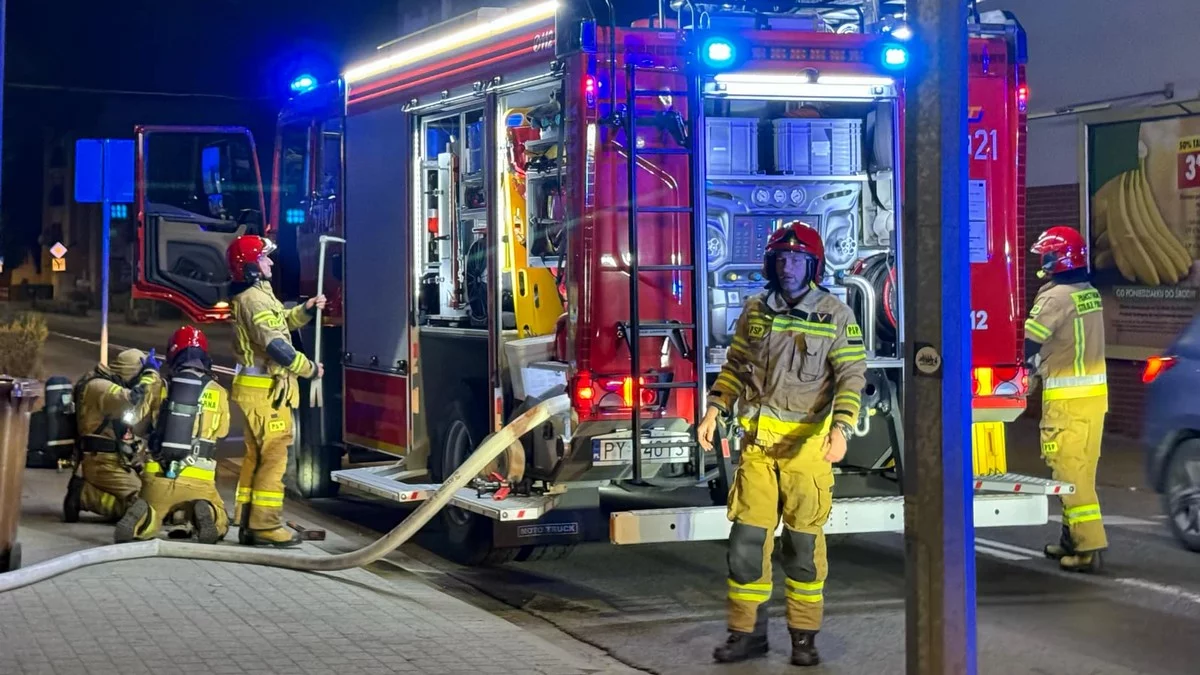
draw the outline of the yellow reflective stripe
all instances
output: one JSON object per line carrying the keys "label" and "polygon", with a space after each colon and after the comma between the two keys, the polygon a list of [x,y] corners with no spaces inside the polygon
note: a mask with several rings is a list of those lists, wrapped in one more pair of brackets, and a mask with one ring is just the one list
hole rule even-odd
{"label": "yellow reflective stripe", "polygon": [[101,507],[107,510],[111,510],[115,508],[116,502],[116,496],[106,492],[100,492],[99,499]]}
{"label": "yellow reflective stripe", "polygon": [[1033,319],[1026,319],[1024,326],[1027,333],[1043,341],[1049,338],[1052,333],[1049,328],[1046,327]]}
{"label": "yellow reflective stripe", "polygon": [[1047,389],[1055,389],[1088,385],[1107,384],[1106,374],[1102,374],[1046,378],[1044,386]]}
{"label": "yellow reflective stripe", "polygon": [[830,359],[834,366],[852,362],[866,360],[866,352],[864,348],[860,347],[847,347],[835,351],[831,354]]}
{"label": "yellow reflective stripe", "polygon": [[1086,373],[1084,365],[1084,353],[1086,342],[1086,337],[1082,318],[1076,317],[1074,321],[1074,376],[1082,376]]}
{"label": "yellow reflective stripe", "polygon": [[260,311],[252,316],[251,321],[254,324],[260,324],[270,328],[281,328],[285,325],[283,320],[277,316],[274,310],[269,309]]}
{"label": "yellow reflective stripe", "polygon": [[124,389],[123,387],[115,383],[110,385],[107,393],[111,395],[114,394],[120,394]]}
{"label": "yellow reflective stripe", "polygon": [[1102,520],[1100,506],[1098,503],[1091,503],[1063,509],[1064,521],[1069,525]]}
{"label": "yellow reflective stripe", "polygon": [[287,367],[288,370],[299,375],[306,369],[305,367],[309,360],[300,352],[296,352],[294,359]]}
{"label": "yellow reflective stripe", "polygon": [[161,465],[154,461],[147,461],[144,466],[144,472],[153,474],[156,473],[161,473],[162,471]]}
{"label": "yellow reflective stripe", "polygon": [[216,474],[215,470],[207,469],[195,466],[186,466],[179,472],[178,477],[191,478],[208,481],[215,481]]}
{"label": "yellow reflective stripe", "polygon": [[252,493],[252,489],[248,487],[244,487],[238,486],[236,494],[236,503],[243,504],[251,502]]}
{"label": "yellow reflective stripe", "polygon": [[800,582],[788,578],[786,581],[786,595],[788,599],[811,603],[819,603],[823,601],[823,593],[824,581],[808,582]]}
{"label": "yellow reflective stripe", "polygon": [[739,336],[735,336],[732,341],[729,351],[741,354],[748,354],[749,344],[746,340]]}
{"label": "yellow reflective stripe", "polygon": [[735,394],[741,392],[744,386],[742,382],[735,376],[731,373],[723,371],[718,375],[714,384],[714,388],[723,388]]}
{"label": "yellow reflective stripe", "polygon": [[822,324],[788,318],[779,317],[773,323],[771,328],[772,332],[799,332],[819,337],[837,338],[836,327],[832,324]]}
{"label": "yellow reflective stripe", "polygon": [[849,403],[857,406],[861,405],[861,398],[860,394],[853,392],[841,392],[835,396],[834,403]]}
{"label": "yellow reflective stripe", "polygon": [[1100,384],[1096,385],[1072,386],[1043,389],[1043,401],[1056,400],[1068,400],[1072,399],[1103,396],[1107,396],[1107,384]]}
{"label": "yellow reflective stripe", "polygon": [[270,389],[272,385],[272,378],[267,376],[238,374],[234,377],[233,384],[236,386],[241,386],[265,389]]}
{"label": "yellow reflective stripe", "polygon": [[282,507],[284,502],[284,493],[272,491],[253,491],[250,502],[253,506],[272,507]]}
{"label": "yellow reflective stripe", "polygon": [[769,600],[772,592],[772,585],[769,583],[740,584],[730,579],[727,579],[728,587],[728,593],[727,597],[730,599],[746,601],[754,603],[761,603]]}

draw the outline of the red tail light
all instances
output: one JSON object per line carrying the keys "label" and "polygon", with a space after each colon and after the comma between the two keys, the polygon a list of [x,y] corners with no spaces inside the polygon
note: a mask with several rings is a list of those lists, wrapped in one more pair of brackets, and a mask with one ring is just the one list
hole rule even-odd
{"label": "red tail light", "polygon": [[1025,84],[1020,84],[1017,89],[1017,100],[1019,111],[1026,112],[1029,93],[1029,87]]}
{"label": "red tail light", "polygon": [[[622,399],[625,407],[633,408],[633,378],[630,376],[624,378],[621,385]],[[644,389],[645,383],[645,377],[639,377],[639,385],[643,387],[640,391],[640,395],[641,403],[643,407],[652,405],[656,403],[657,395],[654,389]]]}
{"label": "red tail light", "polygon": [[[594,412],[617,412],[622,409],[626,411],[634,407],[634,384],[632,376],[615,377],[595,376],[586,371],[580,371],[576,376],[571,390],[574,406],[581,415],[587,416]],[[639,382],[642,387],[640,394],[641,408],[655,408],[662,405],[662,391],[646,388],[647,377],[640,377]]]}
{"label": "red tail light", "polygon": [[1176,364],[1176,358],[1169,356],[1155,356],[1148,359],[1141,378],[1143,383],[1149,384],[1158,378],[1164,372],[1172,367]]}

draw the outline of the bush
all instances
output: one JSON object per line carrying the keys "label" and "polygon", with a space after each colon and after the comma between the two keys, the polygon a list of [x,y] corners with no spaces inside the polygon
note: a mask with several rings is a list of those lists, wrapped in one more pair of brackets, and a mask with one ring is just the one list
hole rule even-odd
{"label": "bush", "polygon": [[43,349],[48,336],[48,329],[44,318],[41,314],[25,312],[0,317],[0,374],[18,378],[43,379]]}

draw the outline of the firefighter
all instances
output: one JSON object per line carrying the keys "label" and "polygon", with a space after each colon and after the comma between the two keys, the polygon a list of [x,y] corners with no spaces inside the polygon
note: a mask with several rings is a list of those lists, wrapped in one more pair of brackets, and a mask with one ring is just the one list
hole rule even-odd
{"label": "firefighter", "polygon": [[[216,484],[216,443],[228,434],[230,417],[227,391],[212,377],[207,337],[195,327],[185,326],[174,332],[168,344],[167,361],[169,376],[152,416],[153,429],[149,441],[149,458],[143,471],[140,496],[117,525],[115,539],[117,543],[154,538],[165,517],[189,525],[200,543],[214,544],[223,539],[228,529],[228,517]],[[181,513],[181,522],[173,517]]]}
{"label": "firefighter", "polygon": [[139,440],[133,430],[148,416],[161,384],[154,355],[131,349],[118,353],[111,366],[99,364],[76,383],[77,421],[76,468],[69,482],[63,505],[65,522],[77,522],[81,511],[93,512],[112,522],[120,520],[142,487],[138,472],[141,462]]}
{"label": "firefighter", "polygon": [[270,284],[274,243],[265,238],[247,235],[238,237],[228,248],[227,257],[231,275],[232,314],[236,325],[234,352],[239,366],[232,387],[232,398],[244,414],[246,421],[245,439],[246,449],[236,495],[235,519],[239,522],[239,544],[285,547],[299,545],[300,537],[283,526],[284,477],[289,447],[293,440],[293,411],[299,403],[298,378],[321,377],[324,368],[293,348],[289,334],[312,320],[315,308],[324,308],[325,298],[322,294],[287,311],[274,294]]}
{"label": "firefighter", "polygon": [[824,248],[819,233],[797,220],[771,234],[763,257],[767,291],[748,299],[738,320],[726,363],[709,394],[707,412],[697,432],[703,448],[710,449],[718,417],[735,415],[745,434],[741,458],[728,499],[728,517],[732,522],[728,558],[728,639],[713,652],[715,661],[730,663],[768,654],[766,602],[772,593],[772,555],[775,531],[782,516],[783,569],[786,576],[787,618],[792,644],[791,663],[805,667],[820,663],[814,637],[821,627],[827,562],[823,528],[832,507],[833,465],[845,456],[847,444],[860,410],[866,367],[866,350],[853,310],[817,285],[823,276]]}
{"label": "firefighter", "polygon": [[1096,474],[1100,456],[1104,419],[1108,409],[1104,326],[1101,296],[1088,280],[1086,243],[1078,231],[1071,227],[1059,226],[1045,230],[1030,250],[1040,258],[1040,276],[1050,275],[1050,280],[1039,290],[1024,326],[1027,363],[1041,378],[1043,391],[1042,416],[1040,424],[1041,455],[1052,471],[1053,479],[1075,484],[1075,493],[1062,495],[1063,525],[1060,543],[1045,546],[1045,556],[1058,561],[1063,570],[1098,572],[1101,567],[1101,552],[1108,547],[1096,487]]}

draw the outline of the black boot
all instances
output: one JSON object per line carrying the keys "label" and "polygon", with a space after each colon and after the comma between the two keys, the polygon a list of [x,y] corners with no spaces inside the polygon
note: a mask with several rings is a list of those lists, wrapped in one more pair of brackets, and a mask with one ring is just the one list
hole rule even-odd
{"label": "black boot", "polygon": [[798,666],[814,666],[820,664],[820,657],[815,645],[816,631],[810,631],[790,629],[792,647],[791,664]]}
{"label": "black boot", "polygon": [[204,500],[197,500],[193,505],[193,522],[198,541],[203,544],[217,544],[223,537],[223,533],[219,532],[216,525],[216,507],[211,502]]}
{"label": "black boot", "polygon": [[1060,540],[1059,544],[1049,544],[1044,547],[1044,555],[1048,558],[1055,560],[1060,560],[1066,557],[1074,554],[1074,547],[1070,535],[1069,528],[1064,524],[1061,529]]}
{"label": "black boot", "polygon": [[735,663],[766,656],[769,652],[768,633],[768,616],[765,604],[758,607],[754,630],[750,633],[730,630],[726,641],[715,649],[713,655],[714,660],[720,663]]}
{"label": "black boot", "polygon": [[82,493],[84,482],[83,478],[77,475],[72,475],[67,486],[67,492],[63,504],[63,516],[64,522],[71,523],[79,522],[80,513],[82,509],[81,505]]}
{"label": "black boot", "polygon": [[142,524],[143,519],[150,515],[150,508],[146,501],[139,498],[129,506],[124,514],[116,524],[114,532],[114,542],[119,544],[134,541],[140,533],[145,531],[146,526]]}
{"label": "black boot", "polygon": [[238,534],[238,544],[249,546],[253,544],[253,537],[249,527],[250,511],[250,504],[243,504],[240,510],[240,514]]}
{"label": "black boot", "polygon": [[1065,556],[1059,559],[1060,568],[1066,571],[1070,571],[1094,574],[1099,574],[1102,570],[1102,559],[1100,550],[1084,552],[1076,552],[1070,555]]}

